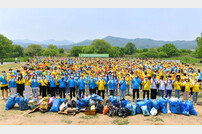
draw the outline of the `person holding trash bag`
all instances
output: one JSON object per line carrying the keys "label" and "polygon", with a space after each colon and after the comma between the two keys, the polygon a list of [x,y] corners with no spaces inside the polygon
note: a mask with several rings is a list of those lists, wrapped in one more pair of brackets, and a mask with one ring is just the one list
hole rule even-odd
{"label": "person holding trash bag", "polygon": [[25,81],[21,73],[20,73],[17,78],[17,82],[16,80],[17,86],[17,93],[19,93],[19,95],[23,97],[24,85]]}
{"label": "person holding trash bag", "polygon": [[139,92],[140,84],[143,82],[141,80],[137,75],[136,73],[134,78],[133,78],[131,82],[133,86],[133,102],[135,99],[135,94],[137,91],[137,100],[139,97]]}
{"label": "person holding trash bag", "polygon": [[127,84],[126,80],[125,82],[125,77],[122,77],[122,80],[119,82],[120,86],[119,91],[120,89],[120,99],[125,99],[126,90]]}
{"label": "person holding trash bag", "polygon": [[97,82],[96,83],[98,86],[98,94],[100,97],[102,92],[102,96],[103,100],[105,96],[105,92],[104,85],[106,84],[102,76],[101,76]]}
{"label": "person holding trash bag", "polygon": [[46,97],[47,96],[46,91],[47,93],[47,87],[48,81],[46,77],[44,76],[46,75],[43,75],[41,80],[38,82],[41,83],[42,97]]}
{"label": "person holding trash bag", "polygon": [[67,84],[69,85],[70,93],[70,99],[72,99],[72,96],[75,97],[75,87],[77,84],[76,80],[74,80],[74,76],[72,74],[71,77],[68,81],[67,79]]}
{"label": "person holding trash bag", "polygon": [[61,77],[58,82],[59,84],[59,88],[60,98],[65,98],[65,89],[67,84],[67,80],[66,80],[64,75],[62,73]]}
{"label": "person holding trash bag", "polygon": [[116,82],[114,78],[114,76],[112,76],[110,80],[108,82],[109,89],[110,93],[110,97],[111,95],[114,96],[114,94],[116,87]]}

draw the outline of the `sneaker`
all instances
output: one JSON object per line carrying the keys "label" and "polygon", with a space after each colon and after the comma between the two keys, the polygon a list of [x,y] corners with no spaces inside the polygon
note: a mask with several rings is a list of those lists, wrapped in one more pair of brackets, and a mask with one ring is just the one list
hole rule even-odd
{"label": "sneaker", "polygon": [[4,100],[4,97],[2,97],[2,100]]}
{"label": "sneaker", "polygon": [[7,100],[8,100],[8,97],[4,98]]}

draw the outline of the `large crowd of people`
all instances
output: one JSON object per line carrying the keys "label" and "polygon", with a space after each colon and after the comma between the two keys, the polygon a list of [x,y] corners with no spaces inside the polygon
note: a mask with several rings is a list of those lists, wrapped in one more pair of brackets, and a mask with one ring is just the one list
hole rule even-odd
{"label": "large crowd of people", "polygon": [[26,62],[27,63],[14,69],[9,69],[9,72],[3,71],[0,77],[2,95],[2,99],[8,99],[9,94],[12,95],[18,93],[22,96],[30,98],[38,98],[39,96],[46,97],[47,95],[54,96],[58,96],[61,98],[65,98],[69,96],[70,98],[87,94],[97,94],[104,98],[109,95],[115,96],[119,95],[121,99],[131,95],[134,101],[141,96],[142,93],[143,98],[147,98],[156,99],[158,95],[164,98],[169,98],[172,96],[178,98],[182,97],[183,100],[188,100],[191,96],[194,103],[197,103],[197,99],[199,94],[199,90],[201,85],[202,75],[199,68],[198,70],[193,64],[179,63],[173,61],[169,61],[157,59],[120,58],[81,58],[77,57],[73,58],[61,57],[36,57]]}

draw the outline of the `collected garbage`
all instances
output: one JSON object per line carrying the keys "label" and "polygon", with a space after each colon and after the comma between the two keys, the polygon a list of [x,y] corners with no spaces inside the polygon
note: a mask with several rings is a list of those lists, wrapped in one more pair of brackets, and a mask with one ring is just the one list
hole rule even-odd
{"label": "collected garbage", "polygon": [[[12,109],[15,105],[17,103],[19,107],[19,110],[29,110],[29,113],[31,113],[37,110],[38,110],[43,113],[48,112],[57,112],[60,114],[66,114],[66,115],[70,114],[75,115],[80,112],[84,112],[84,114],[89,115],[94,115],[97,113],[99,113],[110,116],[110,117],[117,116],[124,118],[138,114],[142,114],[144,116],[148,116],[150,115],[155,116],[159,114],[159,113],[168,114],[166,113],[180,114],[187,115],[185,116],[196,115],[197,117],[197,113],[194,107],[192,101],[190,100],[184,102],[183,103],[181,99],[175,98],[165,99],[161,97],[157,99],[144,99],[142,100],[138,99],[136,100],[134,105],[127,99],[122,99],[121,101],[119,96],[115,97],[111,96],[106,100],[104,100],[99,96],[95,94],[83,96],[82,94],[80,98],[72,98],[71,100],[65,99],[61,99],[53,97],[45,97],[41,99],[36,99],[29,100],[29,99],[25,97],[21,97],[17,94],[11,96],[10,97],[7,101],[5,106],[5,110],[7,110]],[[168,103],[169,105],[169,110],[168,107]]]}

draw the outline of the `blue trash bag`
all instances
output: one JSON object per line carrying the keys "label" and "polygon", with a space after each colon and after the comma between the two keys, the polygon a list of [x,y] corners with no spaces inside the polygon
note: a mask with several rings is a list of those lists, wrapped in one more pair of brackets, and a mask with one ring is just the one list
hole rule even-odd
{"label": "blue trash bag", "polygon": [[152,109],[153,107],[158,110],[159,108],[159,100],[158,102],[155,98],[153,101],[152,99]]}
{"label": "blue trash bag", "polygon": [[100,96],[96,94],[92,94],[91,99],[95,101],[103,101],[103,98]]}
{"label": "blue trash bag", "polygon": [[150,112],[148,110],[147,105],[143,105],[145,106],[141,106],[141,109],[144,116],[149,116],[150,114]]}
{"label": "blue trash bag", "polygon": [[76,100],[76,108],[77,110],[81,109],[81,108],[86,106],[87,105],[83,102],[78,100]]}
{"label": "blue trash bag", "polygon": [[160,111],[165,114],[167,114],[167,100],[162,98],[163,97],[159,97],[158,99],[160,108]]}
{"label": "blue trash bag", "polygon": [[82,105],[84,105],[86,107],[89,105],[90,97],[86,97],[81,99]]}
{"label": "blue trash bag", "polygon": [[136,108],[137,112],[136,110],[137,114],[141,114],[142,113],[141,106],[147,105],[144,101],[140,101],[139,97],[135,102]]}
{"label": "blue trash bag", "polygon": [[147,99],[142,100],[146,103],[148,111],[150,112],[152,107],[152,100],[150,98],[149,100]]}
{"label": "blue trash bag", "polygon": [[136,107],[134,104],[133,107],[131,115],[136,115],[136,110],[137,112]]}
{"label": "blue trash bag", "polygon": [[171,113],[178,114],[182,114],[182,103],[181,99],[179,99],[175,101],[169,100],[169,108],[171,112]]}
{"label": "blue trash bag", "polygon": [[121,107],[126,108],[127,103],[128,104],[132,104],[131,103],[128,99],[124,100],[121,100],[120,105]]}
{"label": "blue trash bag", "polygon": [[124,107],[127,108],[131,111],[133,111],[133,105],[130,103],[126,103],[128,104]]}
{"label": "blue trash bag", "polygon": [[12,109],[15,105],[16,101],[15,100],[15,96],[13,95],[10,97],[9,98],[6,103],[5,107],[5,111],[6,110]]}
{"label": "blue trash bag", "polygon": [[196,115],[197,117],[197,113],[195,109],[194,108],[193,104],[191,100],[187,100],[189,101],[185,101],[185,105],[186,103],[189,107],[189,113],[192,115]]}
{"label": "blue trash bag", "polygon": [[182,114],[189,116],[190,116],[189,109],[190,109],[188,103],[187,105],[184,101],[184,103],[182,103]]}
{"label": "blue trash bag", "polygon": [[29,99],[26,97],[20,98],[22,97],[16,97],[16,99],[15,99],[21,111],[22,110],[28,110],[29,108],[28,103]]}
{"label": "blue trash bag", "polygon": [[55,98],[53,102],[53,104],[50,110],[48,111],[51,112],[58,112],[59,111],[59,107],[61,103],[61,99],[59,99]]}
{"label": "blue trash bag", "polygon": [[120,103],[120,97],[118,95],[117,97],[109,96],[109,98],[108,98],[111,102],[114,106],[116,103]]}

